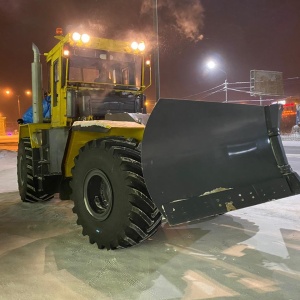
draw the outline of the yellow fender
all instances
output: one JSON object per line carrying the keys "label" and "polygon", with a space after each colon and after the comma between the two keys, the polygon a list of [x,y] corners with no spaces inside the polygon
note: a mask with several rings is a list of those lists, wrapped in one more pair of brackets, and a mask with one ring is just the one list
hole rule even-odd
{"label": "yellow fender", "polygon": [[92,140],[108,137],[115,136],[129,138],[133,138],[141,142],[144,133],[145,125],[134,122],[122,121],[98,120],[94,120],[92,121],[76,121],[71,128],[69,138],[66,146],[64,162],[63,163],[63,173],[65,177],[72,177],[71,169],[74,167],[74,159],[78,154],[80,149],[87,143]]}

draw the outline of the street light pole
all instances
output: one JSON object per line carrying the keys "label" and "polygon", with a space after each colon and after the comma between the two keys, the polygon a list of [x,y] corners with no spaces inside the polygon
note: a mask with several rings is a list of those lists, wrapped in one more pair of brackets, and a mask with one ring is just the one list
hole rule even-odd
{"label": "street light pole", "polygon": [[[20,97],[23,95],[19,93],[21,92],[19,91],[15,92],[10,90],[6,90],[5,93],[6,95],[10,95],[14,98],[15,97],[17,97],[17,101],[18,113],[18,118],[21,118],[21,106]],[[27,90],[23,93],[29,96],[30,94],[31,96],[31,91],[29,90]]]}
{"label": "street light pole", "polygon": [[223,69],[217,68],[219,70],[225,74],[224,91],[225,89],[225,101],[227,104],[228,100],[228,87],[227,74]]}
{"label": "street light pole", "polygon": [[20,103],[20,95],[17,95],[17,99],[18,109],[18,113],[20,119],[21,117]]}
{"label": "street light pole", "polygon": [[158,26],[158,15],[157,0],[153,0],[152,2],[153,8],[153,24],[154,32],[156,36],[156,46],[154,50],[154,67],[155,77],[156,97],[156,103],[160,98],[160,79],[159,60],[159,45]]}
{"label": "street light pole", "polygon": [[227,77],[225,80],[224,86],[225,85],[224,89],[225,87],[225,101],[227,104],[228,100],[228,86]]}
{"label": "street light pole", "polygon": [[217,64],[212,60],[211,60],[206,63],[208,64],[206,64],[209,69],[217,69],[225,74],[224,90],[225,92],[225,101],[227,104],[228,100],[228,88],[227,73],[222,69],[217,67]]}

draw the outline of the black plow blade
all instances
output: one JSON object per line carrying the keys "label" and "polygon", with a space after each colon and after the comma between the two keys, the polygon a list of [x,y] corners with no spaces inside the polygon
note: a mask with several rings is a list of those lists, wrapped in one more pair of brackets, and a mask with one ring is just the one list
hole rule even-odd
{"label": "black plow blade", "polygon": [[146,127],[142,144],[142,162],[144,178],[149,192],[154,202],[172,226],[177,224],[223,213],[233,210],[300,193],[300,179],[297,173],[293,172],[287,161],[278,130],[281,111],[278,105],[264,107],[235,104],[228,104],[185,100],[161,99],[157,104],[149,119]]}

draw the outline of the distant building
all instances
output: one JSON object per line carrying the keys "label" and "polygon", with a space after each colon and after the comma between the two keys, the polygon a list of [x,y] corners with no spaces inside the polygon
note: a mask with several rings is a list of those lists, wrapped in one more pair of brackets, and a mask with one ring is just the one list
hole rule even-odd
{"label": "distant building", "polygon": [[6,135],[6,117],[0,117],[0,135]]}
{"label": "distant building", "polygon": [[300,106],[300,98],[296,97],[289,97],[284,100],[283,107],[281,123],[281,127],[280,129],[281,133],[290,133],[294,125],[298,124],[300,116],[300,110],[299,112]]}

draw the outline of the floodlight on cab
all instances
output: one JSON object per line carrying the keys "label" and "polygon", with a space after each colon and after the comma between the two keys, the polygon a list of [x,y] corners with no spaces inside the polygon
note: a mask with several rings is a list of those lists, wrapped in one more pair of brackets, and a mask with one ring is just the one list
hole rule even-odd
{"label": "floodlight on cab", "polygon": [[73,42],[74,41],[76,42],[79,41],[81,37],[80,33],[76,32],[75,31],[72,35]]}
{"label": "floodlight on cab", "polygon": [[136,42],[132,42],[131,47],[133,50],[137,50],[139,46],[140,45]]}
{"label": "floodlight on cab", "polygon": [[144,42],[140,42],[138,45],[138,49],[141,51],[144,51],[146,47]]}
{"label": "floodlight on cab", "polygon": [[90,36],[89,35],[85,33],[86,34],[82,34],[81,39],[82,42],[84,43],[88,43],[90,40]]}
{"label": "floodlight on cab", "polygon": [[69,57],[70,56],[70,52],[69,49],[64,49],[63,52],[63,56],[65,57]]}

